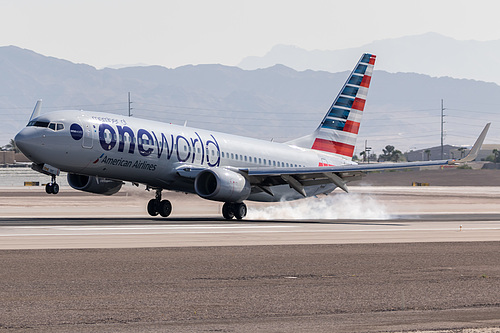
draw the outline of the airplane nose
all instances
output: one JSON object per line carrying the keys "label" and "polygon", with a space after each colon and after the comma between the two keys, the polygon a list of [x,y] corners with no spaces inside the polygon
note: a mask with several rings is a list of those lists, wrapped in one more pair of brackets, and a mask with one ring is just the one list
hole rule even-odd
{"label": "airplane nose", "polygon": [[40,149],[41,145],[41,137],[35,133],[32,128],[27,127],[22,130],[15,136],[14,140],[16,145],[23,154],[32,160],[31,156],[34,154],[33,153]]}
{"label": "airplane nose", "polygon": [[19,148],[24,154],[26,140],[26,136],[23,132],[23,130],[16,134],[14,141],[18,149]]}

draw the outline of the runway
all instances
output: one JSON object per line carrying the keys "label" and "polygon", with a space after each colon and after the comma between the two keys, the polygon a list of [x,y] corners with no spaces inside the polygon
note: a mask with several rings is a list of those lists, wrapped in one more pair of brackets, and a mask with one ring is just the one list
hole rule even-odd
{"label": "runway", "polygon": [[240,221],[228,222],[222,219],[176,218],[167,220],[144,218],[113,219],[57,218],[28,219],[0,218],[0,249],[130,248],[160,247],[219,246],[290,245],[307,244],[344,244],[379,243],[445,242],[484,241],[500,241],[500,214],[441,214],[429,214],[427,215],[402,215],[389,220],[312,220],[290,221]]}
{"label": "runway", "polygon": [[145,217],[145,204],[151,195],[134,189],[113,197],[103,197],[68,191],[57,197],[40,194],[37,188],[12,191],[0,190],[0,301],[0,331],[11,332],[117,332],[380,332],[425,331],[477,329],[469,332],[498,332],[500,325],[500,206],[500,187],[463,188],[357,187],[349,194],[302,201],[297,204],[249,204],[249,217],[243,221],[225,221],[220,216],[220,204],[181,194],[168,194],[174,205],[174,214],[168,219]]}

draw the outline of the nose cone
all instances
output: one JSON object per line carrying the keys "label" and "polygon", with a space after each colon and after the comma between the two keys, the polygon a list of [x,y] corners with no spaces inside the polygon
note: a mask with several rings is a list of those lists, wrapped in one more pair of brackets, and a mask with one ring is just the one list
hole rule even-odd
{"label": "nose cone", "polygon": [[26,139],[26,135],[23,133],[24,129],[23,129],[15,136],[14,140],[17,147],[17,148],[21,150],[21,152],[25,153],[25,147]]}
{"label": "nose cone", "polygon": [[33,127],[26,127],[17,134],[14,139],[16,145],[23,154],[27,157],[34,162],[36,162],[34,158],[34,154],[39,151],[42,144],[41,135],[35,131]]}

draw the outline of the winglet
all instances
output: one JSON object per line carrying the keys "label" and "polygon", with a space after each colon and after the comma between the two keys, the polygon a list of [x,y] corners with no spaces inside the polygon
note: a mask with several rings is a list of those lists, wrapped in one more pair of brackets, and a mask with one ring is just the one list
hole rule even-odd
{"label": "winglet", "polygon": [[485,138],[489,129],[491,123],[487,123],[483,130],[474,144],[470,151],[468,155],[461,159],[456,161],[455,163],[459,163],[470,162],[474,160],[477,156]]}
{"label": "winglet", "polygon": [[40,112],[42,101],[40,98],[36,103],[35,107],[33,111],[29,120],[30,121],[35,118],[39,116],[40,114]]}

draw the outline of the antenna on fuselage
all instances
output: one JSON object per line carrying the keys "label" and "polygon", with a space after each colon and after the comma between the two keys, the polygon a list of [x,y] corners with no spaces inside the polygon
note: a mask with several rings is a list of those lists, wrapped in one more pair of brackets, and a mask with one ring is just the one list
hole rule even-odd
{"label": "antenna on fuselage", "polygon": [[131,111],[132,110],[131,105],[132,104],[131,99],[131,94],[132,93],[128,92],[128,116],[130,117],[132,116]]}
{"label": "antenna on fuselage", "polygon": [[36,103],[36,104],[29,120],[29,122],[33,119],[39,116],[40,114],[41,105],[42,103],[42,99],[39,99]]}

